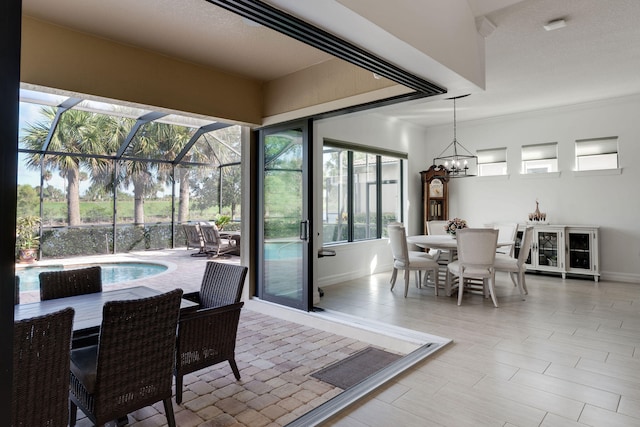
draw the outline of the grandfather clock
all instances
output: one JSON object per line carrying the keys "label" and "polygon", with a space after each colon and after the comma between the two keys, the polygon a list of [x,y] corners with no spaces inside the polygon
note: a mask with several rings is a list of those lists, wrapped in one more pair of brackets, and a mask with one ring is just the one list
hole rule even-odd
{"label": "grandfather clock", "polygon": [[428,170],[420,172],[421,176],[422,186],[423,216],[423,233],[427,235],[427,221],[436,220],[448,220],[448,188],[447,184],[449,179],[449,173],[444,167],[432,165]]}

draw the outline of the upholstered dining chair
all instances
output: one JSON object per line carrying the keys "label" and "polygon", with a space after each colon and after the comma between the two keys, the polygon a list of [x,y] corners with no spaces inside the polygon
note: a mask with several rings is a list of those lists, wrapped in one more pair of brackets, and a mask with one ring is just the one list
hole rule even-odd
{"label": "upholstered dining chair", "polygon": [[69,388],[71,340],[74,311],[71,307],[56,312],[15,322],[13,336],[13,376],[10,425],[15,427],[46,426],[66,426],[69,418]]}
{"label": "upholstered dining chair", "polygon": [[446,235],[447,233],[445,227],[447,225],[447,221],[435,220],[430,220],[432,221],[427,221],[427,233],[430,235]]}
{"label": "upholstered dining chair", "polygon": [[509,246],[499,247],[498,246],[496,250],[497,254],[505,254],[509,256],[513,256],[514,252],[515,242],[516,237],[518,228],[518,223],[497,223],[492,226],[498,230],[498,241],[503,242],[513,242],[513,244]]}
{"label": "upholstered dining chair", "polygon": [[[409,255],[420,256],[432,259],[438,261],[441,251],[438,249],[431,249],[426,252],[422,250],[413,250],[409,249]],[[404,224],[400,222],[389,222],[386,227],[393,226],[400,226],[404,227]]]}
{"label": "upholstered dining chair", "polygon": [[448,264],[448,273],[458,277],[458,300],[457,304],[461,305],[464,289],[469,278],[482,279],[483,283],[483,292],[486,297],[488,292],[492,299],[494,306],[499,307],[495,293],[495,270],[494,265],[498,236],[498,230],[486,228],[468,228],[459,230],[456,234],[457,242],[457,250],[458,260]]}
{"label": "upholstered dining chair", "polygon": [[528,294],[525,278],[526,262],[530,252],[534,228],[528,225],[525,230],[522,237],[519,253],[517,258],[508,255],[497,253],[495,259],[494,266],[496,271],[503,271],[509,273],[514,285],[518,287],[521,295],[522,295],[524,301],[524,295]]}
{"label": "upholstered dining chair", "polygon": [[97,292],[102,292],[102,278],[100,265],[90,267],[56,271],[43,272],[39,274],[40,288],[40,297],[41,301]]}
{"label": "upholstered dining chair", "polygon": [[388,232],[393,259],[393,270],[391,278],[391,291],[394,288],[397,276],[398,270],[404,270],[405,288],[404,296],[407,298],[410,275],[410,271],[415,271],[417,276],[416,279],[416,286],[421,288],[422,282],[421,271],[431,272],[435,283],[434,290],[437,297],[439,284],[438,273],[439,264],[435,260],[420,255],[410,254],[408,248],[405,228],[400,225],[388,225]]}
{"label": "upholstered dining chair", "polygon": [[162,401],[169,427],[176,427],[171,399],[176,335],[182,290],[177,289],[157,296],[138,299],[106,302],[103,308],[103,318],[100,330],[100,338],[97,345],[71,351],[70,408],[69,425],[73,427],[76,423],[77,409],[80,408],[95,425],[101,425],[125,416],[129,413]]}

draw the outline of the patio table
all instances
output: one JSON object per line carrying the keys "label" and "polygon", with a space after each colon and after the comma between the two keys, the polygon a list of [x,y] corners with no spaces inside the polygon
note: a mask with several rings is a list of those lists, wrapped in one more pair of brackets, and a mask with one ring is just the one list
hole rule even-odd
{"label": "patio table", "polygon": [[[103,306],[107,301],[128,300],[150,297],[161,294],[163,292],[144,286],[126,288],[73,296],[23,304],[17,304],[14,308],[15,320],[21,320],[54,312],[71,306],[75,311],[73,327],[74,337],[99,328],[102,322]],[[183,298],[180,307],[181,313],[197,309],[198,304]]]}

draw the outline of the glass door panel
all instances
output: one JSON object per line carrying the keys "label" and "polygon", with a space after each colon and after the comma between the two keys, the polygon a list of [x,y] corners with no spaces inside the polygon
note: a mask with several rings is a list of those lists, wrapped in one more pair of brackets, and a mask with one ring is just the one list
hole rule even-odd
{"label": "glass door panel", "polygon": [[540,231],[538,234],[538,266],[549,266],[556,267],[558,259],[558,232],[552,232]]}
{"label": "glass door panel", "polygon": [[309,311],[311,307],[309,284],[309,251],[310,243],[308,213],[308,172],[307,127],[305,122],[284,128],[269,128],[261,131],[261,143],[262,183],[259,187],[262,194],[261,218],[262,222],[260,229],[261,239],[261,248],[258,255],[261,275],[258,286],[260,298],[280,304]]}
{"label": "glass door panel", "polygon": [[591,237],[588,232],[584,233],[573,232],[568,234],[569,244],[569,267],[574,268],[590,270],[591,268]]}

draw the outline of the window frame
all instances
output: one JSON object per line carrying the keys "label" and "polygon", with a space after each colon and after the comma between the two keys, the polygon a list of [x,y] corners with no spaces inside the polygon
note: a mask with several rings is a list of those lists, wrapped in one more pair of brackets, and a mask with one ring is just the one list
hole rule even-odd
{"label": "window frame", "polygon": [[[503,176],[508,175],[507,156],[507,147],[499,147],[496,148],[477,150],[476,154],[478,158],[477,164],[478,166],[478,176],[486,177],[491,176]],[[505,167],[501,173],[482,173],[486,169],[492,169],[501,166]],[[492,168],[486,168],[483,166],[492,166]]]}
{"label": "window frame", "polygon": [[[575,171],[579,171],[583,172],[590,171],[618,169],[620,164],[618,138],[617,136],[594,138],[575,140],[574,146],[575,160]],[[602,164],[606,162],[596,160],[598,158],[606,158],[611,159],[615,157],[615,167],[610,164]],[[583,163],[588,163],[595,164],[588,160],[593,160],[600,165],[597,167],[588,167]],[[585,159],[587,162],[581,162],[581,159]]]}
{"label": "window frame", "polygon": [[526,145],[521,146],[521,157],[522,165],[521,174],[530,175],[544,173],[553,173],[558,172],[558,142],[548,142],[550,143],[545,143]]}
{"label": "window frame", "polygon": [[[380,239],[384,238],[383,207],[384,184],[397,184],[399,201],[396,207],[397,215],[396,221],[403,222],[404,212],[403,199],[404,201],[404,171],[407,154],[383,149],[328,139],[323,140],[323,156],[328,148],[346,152],[347,159],[346,194],[346,206],[341,208],[347,213],[346,217],[347,239],[326,240],[325,232],[326,226],[329,225],[326,204],[322,209],[323,245],[334,245]],[[355,225],[356,209],[355,211],[356,200],[355,187],[357,183],[355,179],[356,167],[354,159],[356,152],[368,156],[375,155],[375,182],[367,182],[364,187],[368,190],[371,186],[375,186],[376,209],[375,216],[375,235],[369,234],[368,228],[366,238],[356,238]],[[397,179],[383,178],[384,158],[392,158],[398,161]],[[326,200],[327,189],[325,186],[327,181],[330,177],[326,176],[323,167],[323,194]],[[370,206],[366,206],[367,214],[371,213],[369,210]],[[340,215],[341,207],[339,205],[337,215]],[[371,167],[368,163],[365,167]]]}

